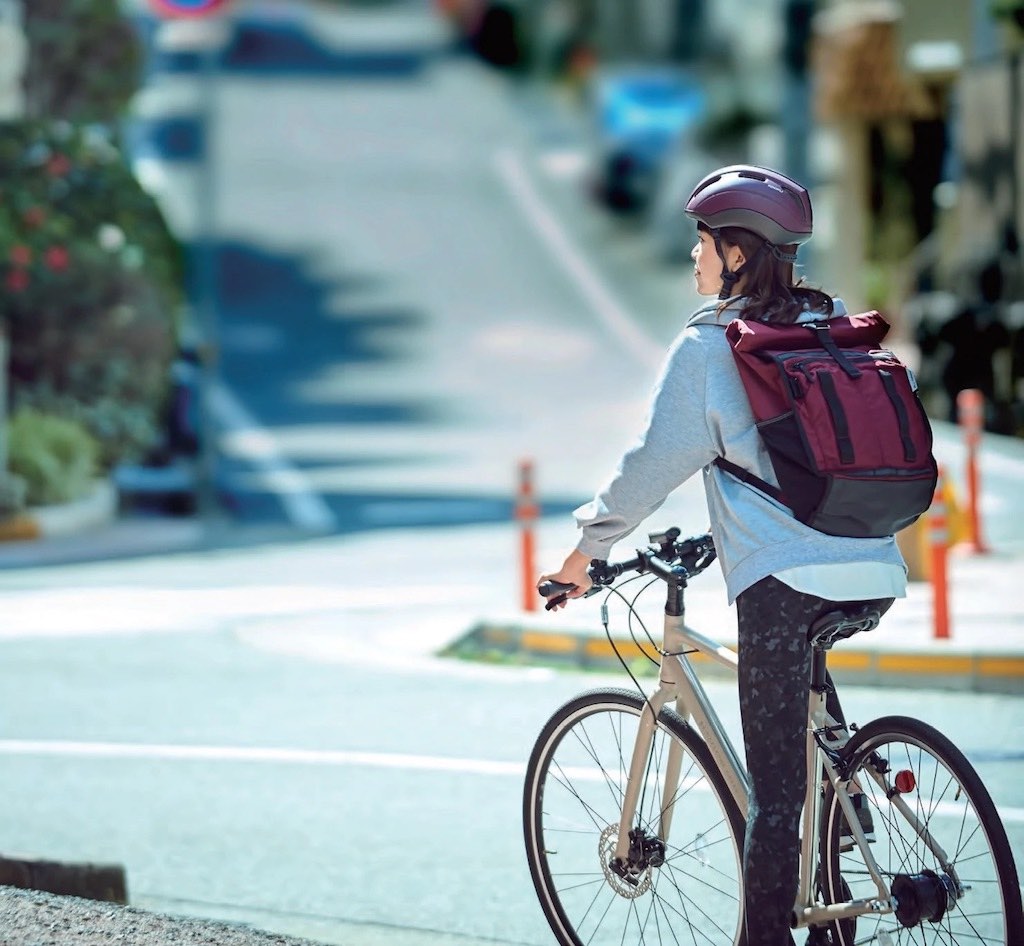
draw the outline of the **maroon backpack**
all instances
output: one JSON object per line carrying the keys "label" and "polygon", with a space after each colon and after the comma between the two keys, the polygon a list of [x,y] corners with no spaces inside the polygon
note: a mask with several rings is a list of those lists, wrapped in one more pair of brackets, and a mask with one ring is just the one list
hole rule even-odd
{"label": "maroon backpack", "polygon": [[890,326],[876,311],[811,323],[776,324],[736,319],[725,330],[761,436],[781,487],[777,488],[722,457],[714,461],[722,468],[788,506],[799,520],[828,535],[881,538],[913,523],[931,504],[937,476],[930,424],[917,395],[912,374],[891,351],[878,349]]}

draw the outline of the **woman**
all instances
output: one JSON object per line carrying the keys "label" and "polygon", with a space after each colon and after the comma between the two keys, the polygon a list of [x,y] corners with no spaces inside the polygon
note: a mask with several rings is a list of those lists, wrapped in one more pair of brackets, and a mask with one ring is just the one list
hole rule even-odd
{"label": "woman", "polygon": [[[723,329],[736,317],[788,323],[845,315],[843,302],[792,282],[796,247],[812,235],[810,198],[803,186],[772,170],[734,165],[715,171],[699,183],[686,205],[686,213],[697,222],[698,240],[692,252],[697,293],[718,298],[695,311],[672,347],[654,394],[647,426],[638,443],[624,455],[614,476],[592,501],[575,511],[582,538],[557,572],[541,577],[576,586],[569,596],[578,598],[591,585],[586,570],[591,559],[607,559],[612,546],[656,510],[676,487],[699,471],[703,477],[711,525],[730,600],[737,606],[740,710],[751,789],[743,864],[748,946],[786,946],[798,883],[798,833],[805,788],[804,750],[810,658],[806,635],[813,620],[842,601],[874,601],[883,612],[895,597],[905,596],[906,569],[893,538],[847,538],[823,534],[798,521],[785,506],[719,468],[713,461],[722,456],[773,485],[778,483],[759,435]],[[869,811],[859,811],[863,826],[869,828]],[[842,720],[838,706],[829,704],[834,716]]]}

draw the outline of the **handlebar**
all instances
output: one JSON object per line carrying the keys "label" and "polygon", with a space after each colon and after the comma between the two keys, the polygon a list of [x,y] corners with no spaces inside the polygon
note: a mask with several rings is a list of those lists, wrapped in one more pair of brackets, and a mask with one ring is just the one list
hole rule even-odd
{"label": "handlebar", "polygon": [[[649,573],[667,582],[685,585],[686,581],[705,570],[717,558],[711,533],[707,533],[680,540],[680,530],[673,527],[665,532],[649,534],[649,546],[645,549],[638,549],[635,558],[616,563],[594,559],[587,570],[593,584],[582,597],[587,597],[614,583],[617,578],[628,572]],[[538,587],[539,594],[547,599],[545,610],[552,610],[567,601],[569,593],[577,586],[548,580]]]}

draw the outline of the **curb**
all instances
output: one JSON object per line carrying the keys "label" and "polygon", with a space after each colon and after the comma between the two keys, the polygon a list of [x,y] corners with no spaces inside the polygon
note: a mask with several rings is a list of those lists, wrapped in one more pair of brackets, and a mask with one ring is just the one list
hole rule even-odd
{"label": "curb", "polygon": [[[1024,655],[1012,652],[966,652],[945,654],[908,650],[872,650],[850,646],[846,645],[829,653],[828,668],[836,682],[857,685],[951,690],[1024,695]],[[620,656],[633,671],[642,670],[649,657],[658,657],[653,646],[642,647],[631,638],[606,638],[583,632],[551,632],[517,624],[480,622],[441,651],[443,656],[486,662],[538,663],[591,671],[621,671]],[[734,675],[701,653],[690,658],[701,674],[709,678],[728,679]],[[721,641],[726,646],[735,648],[735,641]]]}
{"label": "curb", "polygon": [[110,480],[99,480],[88,495],[71,503],[33,507],[0,522],[0,541],[19,541],[60,537],[77,534],[109,524],[116,517],[118,506],[118,492]]}
{"label": "curb", "polygon": [[19,513],[0,521],[0,542],[9,541],[13,542],[34,540],[40,538],[41,534],[38,523],[31,515],[24,513]]}
{"label": "curb", "polygon": [[121,865],[73,864],[34,858],[11,858],[0,855],[0,885],[92,900],[122,904],[127,904],[127,887],[125,871]]}

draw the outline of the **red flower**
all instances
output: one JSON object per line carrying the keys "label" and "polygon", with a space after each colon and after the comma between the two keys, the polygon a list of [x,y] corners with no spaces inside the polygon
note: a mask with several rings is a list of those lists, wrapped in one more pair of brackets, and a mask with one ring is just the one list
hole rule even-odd
{"label": "red flower", "polygon": [[54,271],[62,271],[68,268],[69,260],[69,253],[65,247],[56,245],[48,248],[44,255],[44,261],[49,268]]}
{"label": "red flower", "polygon": [[47,163],[46,168],[47,172],[53,177],[64,177],[71,169],[72,165],[69,159],[63,154],[58,153],[51,157]]}
{"label": "red flower", "polygon": [[42,207],[34,206],[25,211],[23,215],[23,219],[27,225],[34,228],[42,225],[46,218],[46,212]]}
{"label": "red flower", "polygon": [[29,282],[29,275],[27,271],[23,269],[12,269],[8,274],[5,283],[8,289],[14,292],[21,292],[28,288]]}
{"label": "red flower", "polygon": [[32,260],[32,252],[30,248],[22,244],[17,244],[11,247],[9,254],[10,262],[19,267],[26,267],[30,265]]}

